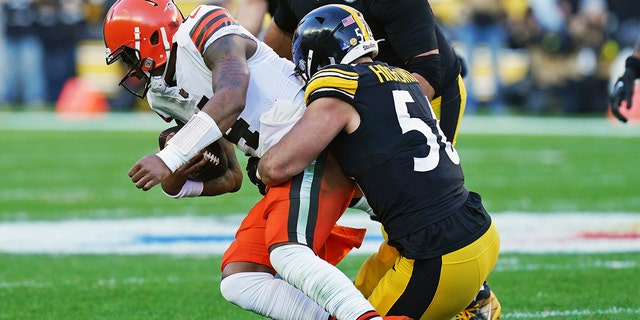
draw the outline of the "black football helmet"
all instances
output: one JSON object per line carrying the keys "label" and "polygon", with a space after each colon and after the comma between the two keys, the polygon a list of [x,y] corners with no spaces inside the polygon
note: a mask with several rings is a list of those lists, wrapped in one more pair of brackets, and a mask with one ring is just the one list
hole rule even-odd
{"label": "black football helmet", "polygon": [[293,36],[292,56],[297,70],[307,81],[321,68],[327,65],[340,63],[347,64],[365,55],[376,56],[378,52],[378,45],[361,13],[355,9],[345,5],[329,4],[318,8],[310,12],[301,19]]}

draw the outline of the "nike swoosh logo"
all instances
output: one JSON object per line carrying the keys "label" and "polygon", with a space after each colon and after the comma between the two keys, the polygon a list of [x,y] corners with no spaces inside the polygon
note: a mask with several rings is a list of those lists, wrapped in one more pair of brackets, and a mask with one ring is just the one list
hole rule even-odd
{"label": "nike swoosh logo", "polygon": [[198,6],[190,15],[189,17],[191,18],[195,18],[197,15],[202,6]]}

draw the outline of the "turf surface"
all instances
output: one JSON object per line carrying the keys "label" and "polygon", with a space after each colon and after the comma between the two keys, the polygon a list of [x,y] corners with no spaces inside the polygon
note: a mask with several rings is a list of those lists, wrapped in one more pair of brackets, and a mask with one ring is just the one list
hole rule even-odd
{"label": "turf surface", "polygon": [[[153,126],[136,128],[134,124],[121,128],[111,122],[83,125],[54,122],[49,129],[44,125],[16,128],[4,125],[3,121],[14,122],[1,117],[0,139],[2,184],[0,188],[0,221],[58,220],[77,219],[223,215],[246,212],[258,198],[255,188],[247,182],[238,193],[211,198],[174,200],[165,197],[157,188],[147,192],[137,190],[127,176],[127,171],[139,157],[155,151],[158,130]],[[215,256],[123,255],[37,255],[0,253],[0,319],[261,319],[224,301],[218,291],[220,258]],[[516,133],[475,131],[461,134],[458,145],[469,188],[482,194],[489,212],[519,211],[543,214],[547,212],[627,212],[640,214],[640,135],[600,135],[591,130],[592,122],[566,122],[581,132],[572,134],[547,132],[518,134],[517,127],[526,127],[528,119],[516,119]],[[489,281],[503,304],[503,319],[640,319],[640,252],[601,254],[503,254]],[[339,266],[352,278],[365,256],[351,256]]]}

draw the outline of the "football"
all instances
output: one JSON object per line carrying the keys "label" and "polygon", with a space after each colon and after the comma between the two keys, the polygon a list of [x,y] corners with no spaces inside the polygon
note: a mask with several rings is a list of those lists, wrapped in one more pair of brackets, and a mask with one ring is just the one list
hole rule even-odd
{"label": "football", "polygon": [[[197,181],[206,181],[215,179],[223,175],[227,169],[227,159],[226,154],[221,144],[217,141],[205,147],[204,155],[202,156],[208,160],[207,164],[195,173],[191,174],[190,179]],[[167,139],[171,133],[176,133],[182,126],[174,126],[164,130],[159,134],[158,141],[160,149],[163,149],[167,141]]]}

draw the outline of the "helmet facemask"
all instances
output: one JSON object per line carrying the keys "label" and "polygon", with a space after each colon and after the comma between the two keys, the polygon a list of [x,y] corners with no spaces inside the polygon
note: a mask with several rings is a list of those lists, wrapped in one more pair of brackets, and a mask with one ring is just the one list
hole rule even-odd
{"label": "helmet facemask", "polygon": [[140,54],[138,50],[127,46],[122,46],[115,51],[115,52],[108,55],[106,59],[108,66],[119,60],[126,66],[127,72],[118,84],[131,93],[140,98],[144,98],[149,88],[150,80],[150,74],[148,70],[152,70],[155,64],[152,59],[148,58],[144,59],[140,59]]}

